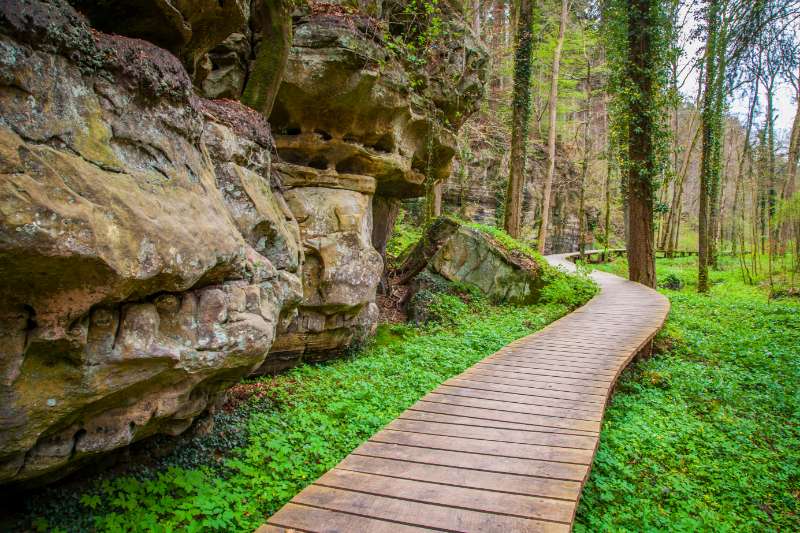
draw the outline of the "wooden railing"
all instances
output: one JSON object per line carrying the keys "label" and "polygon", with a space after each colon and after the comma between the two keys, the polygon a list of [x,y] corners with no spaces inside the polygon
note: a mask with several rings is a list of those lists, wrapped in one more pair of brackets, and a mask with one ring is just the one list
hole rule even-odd
{"label": "wooden railing", "polygon": [[[594,249],[584,251],[582,260],[587,263],[604,263],[616,258],[624,256],[627,252],[625,248],[615,248],[611,249]],[[686,250],[676,250],[672,251],[662,250],[655,250],[656,258],[671,258],[692,256],[697,255],[698,251]],[[581,260],[580,252],[576,252],[568,256],[568,260],[575,261]]]}

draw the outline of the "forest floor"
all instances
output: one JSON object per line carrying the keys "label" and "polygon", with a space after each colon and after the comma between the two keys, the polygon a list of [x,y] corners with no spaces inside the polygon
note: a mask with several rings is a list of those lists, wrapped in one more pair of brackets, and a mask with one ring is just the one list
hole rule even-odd
{"label": "forest floor", "polygon": [[[353,351],[344,358],[326,363],[302,365],[280,375],[247,381],[231,389],[228,404],[214,415],[214,429],[208,434],[192,438],[185,437],[173,451],[163,454],[156,448],[133,454],[129,465],[119,471],[90,475],[79,471],[71,481],[6,500],[5,505],[18,509],[14,516],[0,522],[0,530],[67,531],[138,531],[157,532],[180,531],[252,531],[292,497],[433,388],[516,339],[535,332],[588,300],[595,289],[586,279],[571,277],[547,287],[539,304],[521,307],[492,305],[478,293],[457,287],[453,293],[433,293],[425,325],[383,325],[367,345]],[[143,462],[141,456],[165,455]]]}
{"label": "forest floor", "polygon": [[[626,369],[606,413],[599,449],[580,503],[575,531],[800,531],[800,301],[797,297],[769,301],[767,284],[745,285],[735,259],[723,257],[722,270],[711,272],[712,290],[707,296],[696,294],[697,269],[696,258],[657,261],[658,279],[681,290],[660,289],[671,300],[672,308],[666,328],[657,338],[658,354]],[[625,276],[626,266],[623,260],[600,268]]]}

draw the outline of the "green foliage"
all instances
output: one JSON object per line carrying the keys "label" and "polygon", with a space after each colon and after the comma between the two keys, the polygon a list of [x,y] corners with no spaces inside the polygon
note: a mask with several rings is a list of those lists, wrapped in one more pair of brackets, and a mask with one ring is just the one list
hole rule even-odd
{"label": "green foliage", "polygon": [[[402,28],[397,34],[389,33],[384,36],[387,48],[398,56],[401,60],[406,61],[413,66],[422,67],[428,62],[431,49],[435,47],[435,43],[445,35],[446,29],[439,4],[439,0],[410,0],[405,3],[403,10],[397,16],[395,20],[390,22],[390,26]],[[418,79],[412,79],[411,83],[416,86],[422,81]]]}
{"label": "green foliage", "polygon": [[664,278],[659,281],[659,286],[666,289],[675,290],[680,290],[684,284],[680,277],[679,277],[674,273],[668,273]]}
{"label": "green foliage", "polygon": [[588,276],[586,272],[580,272],[576,275],[567,275],[560,271],[551,267],[544,272],[543,279],[546,285],[542,288],[540,302],[562,305],[572,308],[576,307],[587,301],[596,294],[598,287]]}
{"label": "green foliage", "polygon": [[512,237],[502,229],[496,227],[474,222],[466,222],[460,221],[463,225],[480,231],[490,236],[496,241],[509,251],[514,251],[519,252],[538,262],[541,265],[546,265],[545,261],[539,253],[527,244]]}
{"label": "green foliage", "polygon": [[774,221],[775,224],[788,223],[792,223],[797,224],[800,220],[800,191],[788,198],[780,201]]}
{"label": "green foliage", "polygon": [[[787,300],[770,303],[763,290],[743,284],[736,269],[711,272],[713,284],[709,295],[696,295],[696,257],[658,262],[658,275],[663,279],[674,275],[686,284],[681,291],[665,290],[673,305],[668,325],[656,344],[667,346],[664,352],[626,370],[606,414],[596,461],[581,499],[575,531],[800,531],[800,396],[796,385],[800,382],[800,302]],[[626,269],[615,264],[599,268],[617,271]],[[736,259],[726,258],[722,266],[734,267]]]}
{"label": "green foliage", "polygon": [[180,530],[185,531],[228,531],[246,529],[249,524],[248,516],[256,511],[248,494],[241,486],[232,485],[222,478],[217,478],[210,469],[204,468],[190,470],[176,467],[171,467],[154,478],[141,480],[130,477],[120,477],[102,484],[99,494],[81,496],[81,502],[87,509],[96,510],[104,503],[114,512],[97,514],[94,527],[102,531],[141,531],[164,532]]}
{"label": "green foliage", "polygon": [[394,261],[400,258],[418,242],[422,235],[422,228],[409,223],[407,210],[401,209],[398,214],[392,234],[387,244],[386,252],[390,261]]}
{"label": "green foliage", "polygon": [[456,295],[444,294],[435,294],[429,308],[432,318],[436,323],[451,325],[456,323],[459,317],[469,312],[469,308],[465,302]]}
{"label": "green foliage", "polygon": [[415,323],[426,327],[451,326],[458,323],[459,317],[484,310],[489,303],[486,297],[478,287],[467,283],[457,282],[452,282],[425,269],[415,279],[418,289],[410,301],[409,310],[409,319]]}
{"label": "green foliage", "polygon": [[[221,454],[217,448],[204,449],[206,461],[168,459],[172,466],[87,482],[83,489],[68,495],[57,493],[65,502],[46,503],[41,500],[30,501],[31,517],[46,530],[148,531],[252,531],[288,500],[434,387],[515,339],[534,332],[569,311],[567,304],[551,303],[522,307],[490,305],[472,286],[449,284],[447,293],[435,294],[433,304],[438,321],[416,328],[405,326],[382,326],[369,344],[348,358],[318,365],[303,365],[281,375],[252,381],[265,387],[269,394],[267,399],[252,399],[237,409],[231,419],[239,420],[234,426],[222,424],[218,430],[227,434],[244,428],[238,449]],[[64,513],[67,506],[77,512]]]}
{"label": "green foliage", "polygon": [[[578,5],[570,10],[579,12],[570,14],[570,20],[565,29],[564,40],[560,62],[560,73],[558,81],[558,94],[557,105],[558,115],[563,117],[580,110],[585,98],[585,89],[582,85],[585,80],[588,56],[598,49],[599,33],[593,18],[583,16]],[[547,124],[549,118],[542,108],[548,105],[552,67],[560,23],[560,2],[543,3],[536,11],[533,27],[534,46],[532,54],[534,73],[531,80],[534,97],[534,115],[542,117],[542,126]],[[604,64],[595,64],[596,59],[593,63],[593,76],[602,77],[607,75]],[[558,129],[568,124],[557,124]]]}

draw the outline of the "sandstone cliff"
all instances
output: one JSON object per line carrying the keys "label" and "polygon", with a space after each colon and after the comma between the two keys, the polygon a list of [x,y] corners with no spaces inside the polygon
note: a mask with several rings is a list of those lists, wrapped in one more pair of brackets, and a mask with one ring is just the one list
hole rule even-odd
{"label": "sandstone cliff", "polygon": [[[374,235],[374,210],[383,213],[398,199],[421,195],[425,179],[443,179],[450,171],[455,131],[482,91],[482,49],[466,36],[421,75],[388,50],[379,15],[392,12],[392,3],[372,3],[367,15],[338,7],[303,6],[293,12],[293,38],[270,117],[274,140],[266,117],[238,103],[248,83],[275,83],[274,79],[258,79],[254,65],[275,30],[260,13],[261,1],[154,0],[74,3],[86,17],[64,1],[10,0],[0,4],[0,378],[0,483],[51,479],[94,457],[156,433],[179,434],[231,384],[248,373],[272,371],[305,358],[330,357],[373,328],[377,317],[374,299],[384,262],[376,248],[387,235]],[[459,83],[440,85],[437,69]]]}

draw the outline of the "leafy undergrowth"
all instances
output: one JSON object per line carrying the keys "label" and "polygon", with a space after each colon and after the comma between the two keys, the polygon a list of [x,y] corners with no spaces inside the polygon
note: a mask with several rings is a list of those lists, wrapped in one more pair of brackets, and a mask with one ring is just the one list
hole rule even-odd
{"label": "leafy undergrowth", "polygon": [[[218,414],[213,436],[194,440],[155,467],[139,469],[134,475],[102,476],[81,486],[80,490],[49,489],[41,495],[26,499],[27,517],[37,530],[158,531],[252,531],[283,504],[434,387],[513,340],[537,330],[568,312],[580,295],[591,296],[588,281],[563,275],[537,306],[494,306],[472,291],[454,291],[433,296],[431,319],[424,327],[382,326],[369,345],[343,359],[323,364],[301,366],[279,376],[256,381],[258,394],[244,402],[238,394],[234,412]],[[218,442],[221,435],[235,435],[233,450]]]}
{"label": "leafy undergrowth", "polygon": [[388,260],[393,263],[399,260],[405,252],[413,246],[422,237],[422,229],[412,224],[407,220],[409,216],[406,210],[401,209],[398,214],[391,236],[387,243],[386,251]]}
{"label": "leafy undergrowth", "polygon": [[[711,272],[712,291],[706,296],[696,294],[696,258],[658,261],[658,278],[681,290],[661,289],[673,304],[666,330],[658,338],[663,353],[626,370],[606,414],[599,450],[578,511],[576,531],[800,531],[800,303],[796,298],[769,302],[764,288],[745,285],[731,258],[722,263],[727,270]],[[623,274],[626,265],[621,260],[602,269]]]}

